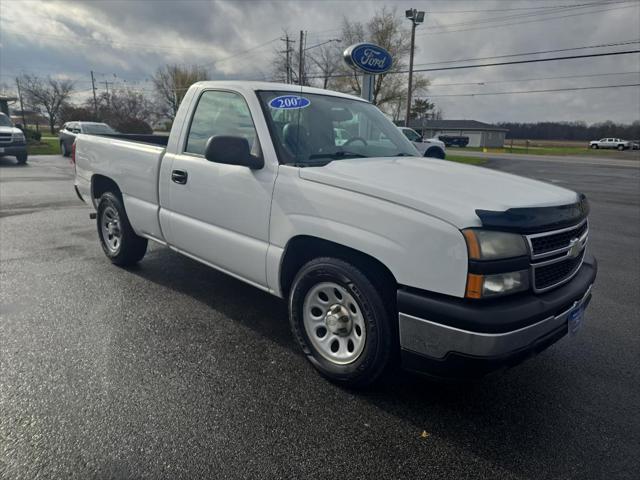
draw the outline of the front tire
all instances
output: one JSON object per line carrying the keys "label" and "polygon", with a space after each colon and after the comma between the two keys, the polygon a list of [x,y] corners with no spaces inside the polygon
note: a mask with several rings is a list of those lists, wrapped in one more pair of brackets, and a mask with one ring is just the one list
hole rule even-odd
{"label": "front tire", "polygon": [[326,378],[343,386],[364,387],[376,381],[390,363],[393,346],[391,320],[381,295],[364,273],[353,265],[335,258],[326,257],[313,260],[304,265],[295,277],[289,296],[289,317],[293,334],[310,363]]}
{"label": "front tire", "polygon": [[626,150],[625,149],[624,145],[618,145],[617,149],[620,151]]}
{"label": "front tire", "polygon": [[18,164],[22,165],[26,164],[28,159],[28,155],[25,153],[23,154],[21,154],[16,157]]}
{"label": "front tire", "polygon": [[425,153],[425,157],[441,159],[444,159],[445,157],[444,151],[443,151],[439,148],[429,148]]}
{"label": "front tire", "polygon": [[594,145],[591,145],[592,150],[593,149],[597,149],[599,148],[597,144],[592,144]]}
{"label": "front tire", "polygon": [[100,197],[97,214],[97,226],[98,234],[102,248],[106,256],[115,264],[121,266],[127,266],[135,264],[144,257],[147,247],[147,239],[137,236],[130,224],[120,197],[112,192],[106,192]]}

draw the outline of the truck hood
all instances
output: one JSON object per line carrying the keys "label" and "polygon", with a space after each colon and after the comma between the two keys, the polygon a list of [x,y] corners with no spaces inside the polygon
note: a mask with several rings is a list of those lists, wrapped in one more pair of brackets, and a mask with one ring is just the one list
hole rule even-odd
{"label": "truck hood", "polygon": [[21,130],[15,127],[4,126],[0,126],[0,133],[10,133],[13,135],[15,135],[22,132]]}
{"label": "truck hood", "polygon": [[575,203],[579,198],[575,192],[550,184],[484,168],[421,157],[383,157],[379,158],[351,159],[334,161],[322,167],[307,167],[299,169],[301,178],[393,202],[441,219],[461,228],[481,225],[475,209],[502,211],[512,208],[557,206]]}

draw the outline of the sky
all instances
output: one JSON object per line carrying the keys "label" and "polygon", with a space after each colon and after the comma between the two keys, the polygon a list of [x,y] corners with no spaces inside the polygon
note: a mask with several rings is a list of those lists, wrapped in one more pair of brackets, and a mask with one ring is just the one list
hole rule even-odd
{"label": "sky", "polygon": [[[75,101],[81,101],[91,94],[90,71],[94,71],[99,91],[121,85],[152,94],[151,77],[157,68],[168,63],[197,64],[206,67],[212,79],[267,79],[275,50],[285,48],[281,38],[287,30],[296,40],[299,30],[308,31],[307,46],[338,38],[343,19],[366,22],[381,7],[396,8],[400,16],[409,7],[426,11],[426,21],[416,29],[416,68],[432,68],[640,49],[640,0],[466,0],[392,1],[334,0],[261,1],[253,0],[177,1],[173,0],[87,1],[54,1],[0,0],[0,83],[13,89],[16,75],[23,73],[72,79],[76,85]],[[447,119],[473,119],[488,122],[583,121],[594,123],[609,120],[626,123],[640,119],[640,87],[610,87],[614,85],[640,84],[640,54],[632,54],[515,65],[427,72],[431,85],[426,95],[439,106]],[[460,60],[575,48],[562,52],[461,62]],[[581,90],[506,94],[510,92],[567,89]],[[601,89],[582,89],[595,86],[609,86]],[[583,48],[616,43],[607,47]]]}

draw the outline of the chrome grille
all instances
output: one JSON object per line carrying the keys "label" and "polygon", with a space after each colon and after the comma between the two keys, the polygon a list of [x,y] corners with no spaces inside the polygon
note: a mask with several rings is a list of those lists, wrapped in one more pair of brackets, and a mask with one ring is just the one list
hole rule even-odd
{"label": "chrome grille", "polygon": [[563,229],[526,236],[531,253],[532,267],[532,282],[534,291],[541,292],[549,290],[569,281],[578,271],[583,262],[588,238],[588,223],[586,219],[582,223]]}
{"label": "chrome grille", "polygon": [[2,143],[6,144],[11,143],[12,139],[12,135],[13,134],[9,133],[0,132],[0,143]]}
{"label": "chrome grille", "polygon": [[540,290],[555,286],[575,273],[582,263],[585,250],[583,249],[577,257],[546,265],[535,269],[534,278],[534,282],[537,289]]}
{"label": "chrome grille", "polygon": [[580,225],[554,234],[549,235],[533,236],[531,239],[531,249],[534,254],[537,255],[553,252],[568,246],[572,239],[581,237],[586,232],[588,227],[586,221]]}

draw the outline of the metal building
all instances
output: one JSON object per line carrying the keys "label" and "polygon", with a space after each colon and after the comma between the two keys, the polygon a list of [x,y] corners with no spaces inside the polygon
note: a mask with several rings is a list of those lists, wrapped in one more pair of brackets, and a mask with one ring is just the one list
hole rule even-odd
{"label": "metal building", "polygon": [[474,120],[437,120],[417,119],[410,122],[410,128],[414,129],[425,138],[432,138],[440,135],[459,136],[465,136],[469,138],[468,146],[473,147],[503,147],[507,130],[493,125]]}

